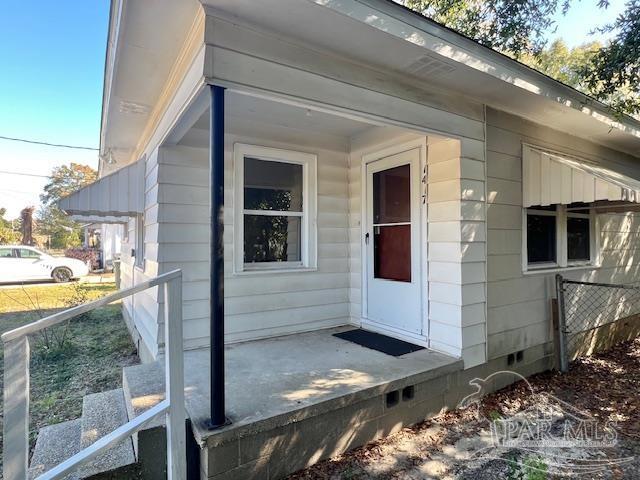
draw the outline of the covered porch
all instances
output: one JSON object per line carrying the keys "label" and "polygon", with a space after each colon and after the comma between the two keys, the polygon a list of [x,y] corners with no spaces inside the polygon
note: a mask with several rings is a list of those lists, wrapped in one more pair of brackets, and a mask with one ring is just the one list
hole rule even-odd
{"label": "covered porch", "polygon": [[[231,423],[219,429],[210,430],[209,394],[210,390],[208,348],[185,352],[185,384],[186,406],[196,441],[200,448],[200,478],[232,479],[251,478],[281,478],[287,474],[394,432],[434,415],[446,406],[455,406],[462,397],[472,392],[470,386],[460,384],[459,372],[463,369],[462,361],[427,349],[396,357],[365,348],[332,335],[350,327],[341,327],[225,346],[227,413]],[[163,399],[164,385],[163,364],[155,362],[127,368],[124,372],[125,394],[135,417]]]}

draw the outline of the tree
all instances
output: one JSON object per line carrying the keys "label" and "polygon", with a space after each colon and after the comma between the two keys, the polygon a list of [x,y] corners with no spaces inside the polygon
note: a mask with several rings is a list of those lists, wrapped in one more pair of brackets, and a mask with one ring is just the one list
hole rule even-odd
{"label": "tree", "polygon": [[40,197],[43,204],[49,205],[77,191],[87,185],[94,182],[97,178],[97,172],[89,166],[75,163],[68,165],[64,165],[53,169],[49,182],[44,186],[44,193]]}
{"label": "tree", "polygon": [[35,209],[34,207],[26,207],[20,212],[22,237],[21,242],[24,245],[34,245],[35,243],[33,236],[34,228],[33,213]]}
{"label": "tree", "polygon": [[6,212],[6,208],[0,208],[0,244],[14,244],[20,242],[20,235],[18,231],[14,229],[14,227],[11,221],[5,219]]}
{"label": "tree", "polygon": [[425,15],[475,40],[484,45],[517,58],[525,54],[538,54],[545,45],[545,34],[554,22],[553,17],[559,8],[568,9],[570,0],[401,0],[404,5]]}
{"label": "tree", "polygon": [[64,214],[57,206],[56,201],[75,192],[87,185],[94,182],[97,178],[97,172],[88,166],[72,163],[68,165],[64,165],[53,169],[49,182],[44,186],[44,193],[40,196],[42,205],[38,215],[38,232],[50,238],[50,248],[66,248],[81,245],[81,232],[80,225]]}
{"label": "tree", "polygon": [[537,55],[526,55],[521,58],[522,62],[565,84],[581,90],[586,94],[588,91],[583,82],[582,71],[589,63],[603,46],[598,42],[593,42],[584,44],[570,49],[563,40],[556,40],[543,50]]}
{"label": "tree", "polygon": [[618,17],[613,24],[606,25],[598,30],[602,33],[614,31],[615,35],[612,41],[598,51],[581,71],[581,75],[589,92],[599,99],[611,105],[617,113],[640,114],[640,0],[628,0],[625,12]]}

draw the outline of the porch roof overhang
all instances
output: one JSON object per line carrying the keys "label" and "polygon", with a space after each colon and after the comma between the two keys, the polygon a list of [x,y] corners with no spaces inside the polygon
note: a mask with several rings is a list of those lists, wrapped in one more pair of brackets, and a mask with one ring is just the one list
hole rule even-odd
{"label": "porch roof overhang", "polygon": [[396,75],[419,88],[449,92],[478,104],[485,105],[522,117],[542,125],[636,156],[640,150],[640,121],[630,117],[618,118],[602,103],[525,65],[459,34],[390,0],[267,0],[260,2],[249,0],[203,0],[208,14],[284,37],[342,57],[381,71]]}
{"label": "porch roof overhang", "polygon": [[89,225],[108,224],[122,224],[128,222],[130,216],[108,216],[88,215],[84,215],[78,214],[76,215],[70,215],[71,219],[78,222],[84,222]]}
{"label": "porch roof overhang", "polygon": [[[196,0],[138,0],[134,1],[112,0],[111,5],[105,63],[101,121],[99,174],[106,174],[136,158],[136,152],[145,131],[159,114],[158,105],[170,86],[172,69],[182,49],[201,4]],[[117,162],[112,164],[102,160],[109,156]]]}
{"label": "porch roof overhang", "polygon": [[523,207],[545,206],[556,204],[568,205],[574,203],[583,203],[592,204],[596,201],[599,206],[618,205],[622,202],[633,204],[640,204],[640,181],[612,168],[590,162],[586,160],[567,156],[529,145],[523,145]]}
{"label": "porch roof overhang", "polygon": [[145,163],[143,159],[106,176],[70,195],[58,201],[58,207],[67,214],[80,218],[84,221],[99,221],[103,223],[120,223],[129,216],[134,216],[143,212],[144,205]]}

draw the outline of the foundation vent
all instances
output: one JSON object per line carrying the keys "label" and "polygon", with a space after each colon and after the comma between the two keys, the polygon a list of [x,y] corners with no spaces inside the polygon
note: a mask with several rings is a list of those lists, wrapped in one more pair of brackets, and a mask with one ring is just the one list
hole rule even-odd
{"label": "foundation vent", "polygon": [[405,71],[415,76],[423,78],[432,78],[438,76],[449,74],[455,70],[455,67],[430,56],[423,56],[406,67]]}

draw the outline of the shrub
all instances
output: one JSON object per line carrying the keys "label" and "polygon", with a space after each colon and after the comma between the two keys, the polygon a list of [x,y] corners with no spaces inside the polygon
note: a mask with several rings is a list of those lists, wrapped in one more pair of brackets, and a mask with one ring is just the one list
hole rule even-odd
{"label": "shrub", "polygon": [[99,269],[99,257],[97,249],[87,248],[71,248],[65,250],[64,254],[68,257],[77,259],[82,261],[85,263],[89,263],[91,270]]}

